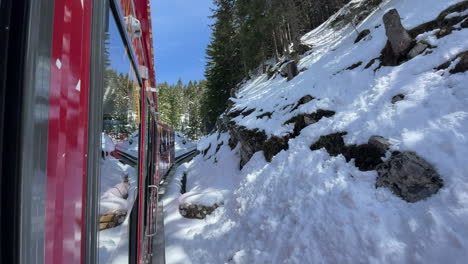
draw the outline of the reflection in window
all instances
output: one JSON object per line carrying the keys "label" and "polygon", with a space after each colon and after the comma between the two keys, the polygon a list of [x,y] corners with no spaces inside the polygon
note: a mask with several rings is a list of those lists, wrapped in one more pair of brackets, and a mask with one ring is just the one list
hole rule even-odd
{"label": "reflection in window", "polygon": [[103,96],[103,120],[102,143],[102,155],[100,177],[99,231],[98,237],[99,255],[99,263],[113,263],[128,260],[129,236],[129,217],[136,197],[137,179],[137,170],[139,159],[140,96],[140,87],[135,75],[134,69],[114,18],[110,15],[105,40],[105,62]]}

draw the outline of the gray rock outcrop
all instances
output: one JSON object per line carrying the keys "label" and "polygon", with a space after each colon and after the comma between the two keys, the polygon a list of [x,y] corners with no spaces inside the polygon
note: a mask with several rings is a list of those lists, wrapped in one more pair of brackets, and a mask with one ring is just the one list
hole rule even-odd
{"label": "gray rock outcrop", "polygon": [[288,81],[292,80],[293,78],[299,74],[299,69],[298,71],[297,63],[293,60],[292,60],[283,64],[279,70],[281,76],[285,78],[287,78]]}
{"label": "gray rock outcrop", "polygon": [[383,20],[385,27],[387,36],[391,46],[393,53],[398,57],[406,55],[409,50],[413,44],[413,40],[408,32],[401,23],[401,19],[399,14],[396,9],[391,9],[383,16]]}
{"label": "gray rock outcrop", "polygon": [[179,212],[183,217],[191,219],[202,219],[206,218],[207,215],[209,215],[215,211],[219,206],[220,205],[215,204],[212,206],[199,205],[187,203],[181,203],[179,206]]}
{"label": "gray rock outcrop", "polygon": [[422,41],[420,42],[419,42],[409,51],[407,55],[408,59],[411,59],[417,56],[425,51],[429,46],[426,42]]}
{"label": "gray rock outcrop", "polygon": [[377,166],[378,177],[377,178],[376,187],[384,187],[388,188],[399,197],[408,202],[413,203],[427,198],[437,193],[439,189],[443,187],[443,180],[433,166],[413,152],[394,152],[389,160]]}
{"label": "gray rock outcrop", "polygon": [[401,94],[396,94],[398,95],[393,96],[391,101],[392,103],[393,104],[394,104],[405,99],[405,95]]}

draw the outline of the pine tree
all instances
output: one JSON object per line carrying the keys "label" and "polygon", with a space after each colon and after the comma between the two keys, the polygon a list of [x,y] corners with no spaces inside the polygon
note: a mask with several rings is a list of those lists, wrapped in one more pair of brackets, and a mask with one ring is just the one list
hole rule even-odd
{"label": "pine tree", "polygon": [[209,131],[212,128],[217,118],[226,108],[226,104],[230,94],[231,89],[242,79],[243,73],[243,69],[241,63],[239,45],[239,41],[236,33],[234,8],[235,0],[215,0],[214,3],[217,8],[212,17],[216,20],[212,27],[212,35],[211,42],[206,51],[207,57],[207,62],[205,72],[207,94],[204,99],[203,104],[204,121]]}

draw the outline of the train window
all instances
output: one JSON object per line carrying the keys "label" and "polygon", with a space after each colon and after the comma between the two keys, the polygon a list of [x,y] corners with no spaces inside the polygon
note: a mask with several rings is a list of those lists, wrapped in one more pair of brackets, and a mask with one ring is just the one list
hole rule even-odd
{"label": "train window", "polygon": [[103,120],[102,143],[102,155],[100,173],[100,191],[99,214],[98,255],[99,263],[112,263],[116,261],[128,260],[129,252],[129,229],[130,213],[133,207],[137,206],[136,199],[138,180],[139,147],[140,129],[140,114],[141,88],[137,80],[132,62],[131,57],[119,31],[118,25],[114,17],[110,14],[105,37],[105,62],[103,96]]}

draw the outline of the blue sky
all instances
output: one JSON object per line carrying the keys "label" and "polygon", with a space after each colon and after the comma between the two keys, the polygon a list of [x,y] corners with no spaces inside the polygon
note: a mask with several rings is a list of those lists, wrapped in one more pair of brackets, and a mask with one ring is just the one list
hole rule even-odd
{"label": "blue sky", "polygon": [[205,51],[208,44],[211,31],[209,25],[213,22],[207,17],[211,15],[212,0],[151,0],[151,10],[153,25],[154,48],[156,60],[156,73],[158,83],[166,82],[171,83],[176,83],[180,76],[185,83],[191,80],[199,80],[204,79]]}

